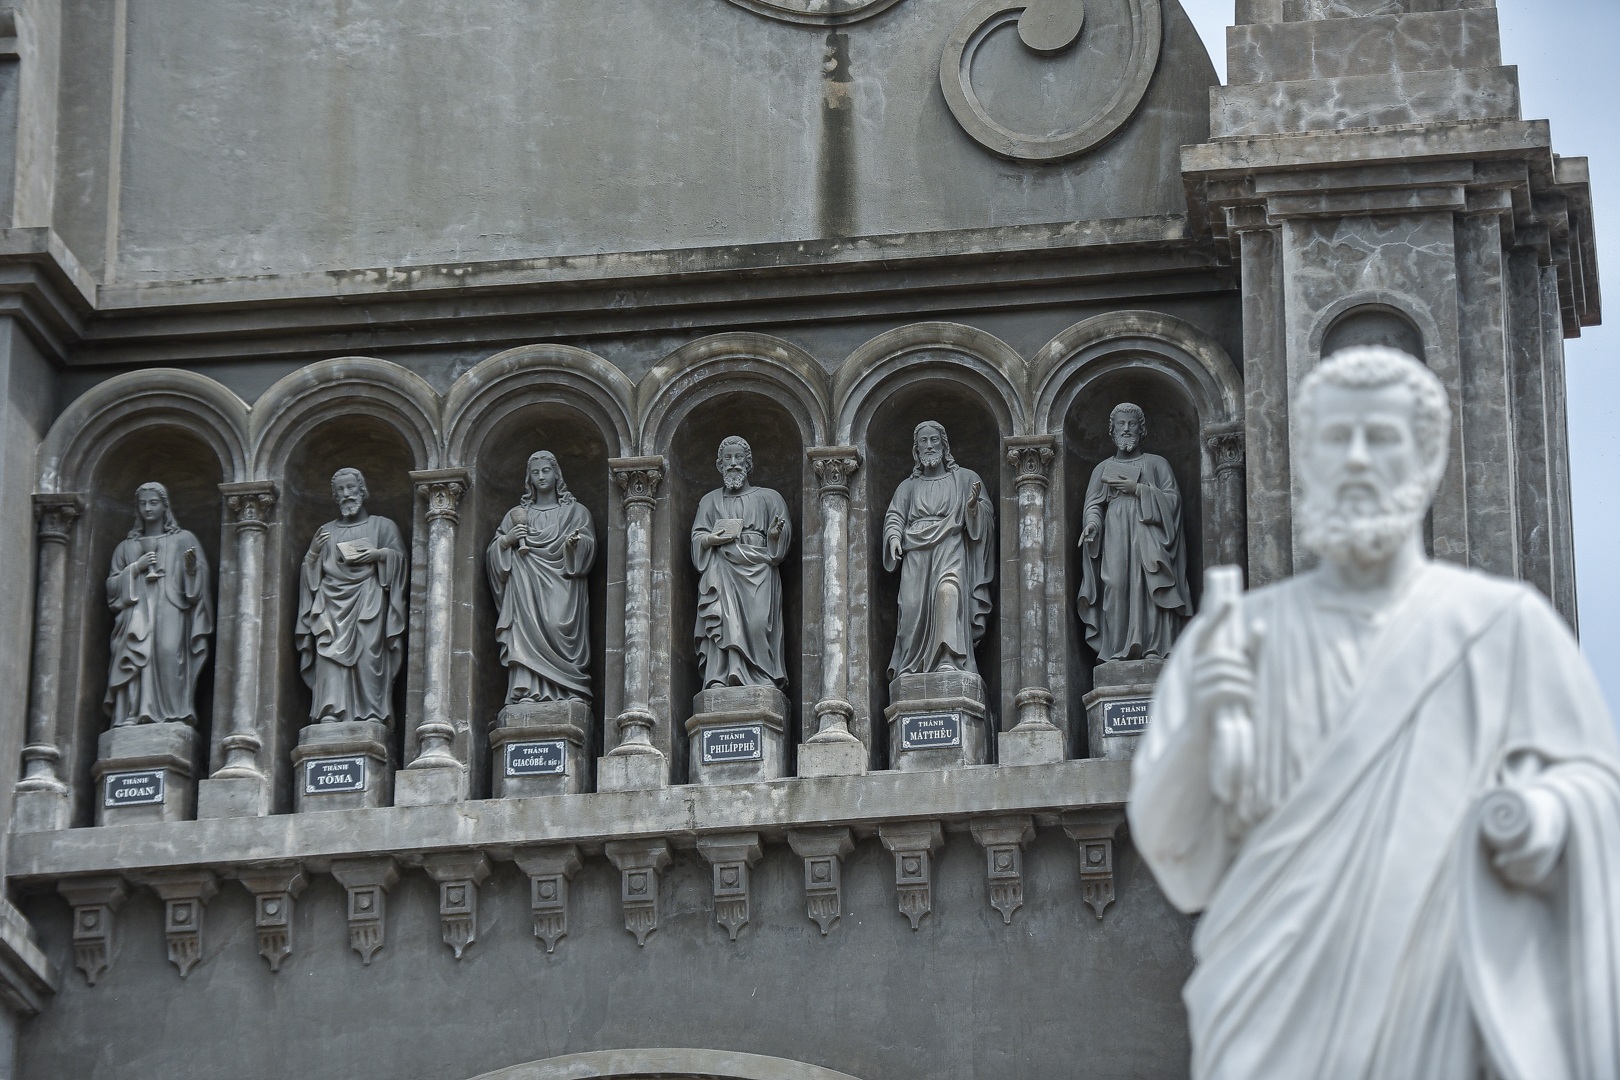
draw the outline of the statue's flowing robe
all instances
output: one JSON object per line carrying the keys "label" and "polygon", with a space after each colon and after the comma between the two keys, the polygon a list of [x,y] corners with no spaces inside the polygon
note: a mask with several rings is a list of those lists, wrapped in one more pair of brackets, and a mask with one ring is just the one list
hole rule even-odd
{"label": "statue's flowing robe", "polygon": [[[150,537],[126,537],[115,550],[107,583],[108,603],[115,615],[105,707],[114,726],[162,722],[196,723],[195,689],[207,655],[213,626],[209,568],[200,542],[186,529]],[[146,571],[133,565],[149,548],[156,552],[160,577],[149,581]],[[187,573],[184,553],[190,548],[197,555],[196,571]]]}
{"label": "statue's flowing robe", "polygon": [[[388,519],[373,515],[351,526],[337,519],[323,526],[329,538],[315,566],[303,563],[296,633],[303,678],[312,691],[312,721],[393,721],[392,687],[402,662],[406,622],[408,557],[398,527]],[[384,553],[376,563],[350,565],[340,559],[339,544],[363,540]]]}
{"label": "statue's flowing robe", "polygon": [[[767,685],[786,687],[785,627],[779,566],[787,554],[792,540],[791,524],[773,541],[768,534],[772,520],[790,521],[784,498],[771,488],[751,487],[734,494],[721,489],[706,494],[700,502],[691,532],[692,559],[700,574],[694,641],[705,687]],[[736,541],[711,548],[703,543],[720,520],[741,519],[744,529]]]}
{"label": "statue's flowing robe", "polygon": [[[584,505],[574,500],[543,508],[523,504],[508,512],[487,552],[486,569],[499,612],[496,627],[501,661],[509,671],[507,702],[591,699],[588,578],[596,559],[596,540],[592,518]],[[529,529],[525,543],[505,550],[498,539],[520,522]],[[566,542],[576,532],[579,540],[570,550]]]}
{"label": "statue's flowing robe", "polygon": [[[1183,992],[1191,1025],[1194,1080],[1430,1080],[1616,1080],[1620,1067],[1620,747],[1597,686],[1569,631],[1541,597],[1522,585],[1432,563],[1386,611],[1374,618],[1332,604],[1308,575],[1247,596],[1245,614],[1263,627],[1257,662],[1256,738],[1259,821],[1245,837],[1232,839],[1223,806],[1210,793],[1207,730],[1188,713],[1192,655],[1173,654],[1156,691],[1150,726],[1136,757],[1130,816],[1135,841],[1171,900],[1184,911],[1204,910],[1193,940],[1197,968]],[[1506,758],[1530,750],[1545,764],[1534,783],[1557,794],[1569,813],[1570,832],[1557,870],[1541,891],[1513,890],[1499,879],[1480,836],[1481,798],[1503,782]]]}
{"label": "statue's flowing robe", "polygon": [[900,539],[902,552],[897,635],[889,666],[889,677],[950,669],[977,673],[974,649],[987,627],[992,604],[991,588],[994,572],[994,512],[981,484],[976,517],[967,514],[972,487],[981,478],[971,470],[957,466],[936,478],[914,475],[901,482],[886,513],[883,534],[884,566],[891,572],[897,567],[890,553],[890,539]]}
{"label": "statue's flowing robe", "polygon": [[[1089,481],[1082,522],[1098,521],[1101,535],[1083,545],[1082,579],[1077,605],[1089,644],[1103,662],[1168,657],[1178,632],[1194,611],[1187,583],[1181,497],[1169,463],[1160,456],[1145,453],[1131,460],[1106,459],[1095,468]],[[1105,481],[1124,478],[1137,480],[1137,494],[1113,495]]]}

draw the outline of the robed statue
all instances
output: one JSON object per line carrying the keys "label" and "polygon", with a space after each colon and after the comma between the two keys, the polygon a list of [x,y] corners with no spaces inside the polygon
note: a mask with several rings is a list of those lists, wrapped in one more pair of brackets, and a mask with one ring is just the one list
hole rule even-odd
{"label": "robed statue", "polygon": [[991,609],[995,551],[993,508],[976,473],[959,465],[952,455],[944,427],[929,420],[916,426],[913,441],[914,470],[897,488],[883,521],[883,558],[886,571],[901,570],[897,635],[889,666],[889,677],[947,670],[977,673],[974,651],[987,628]]}
{"label": "robed statue", "polygon": [[591,514],[568,489],[555,455],[541,450],[528,458],[525,492],[518,506],[507,512],[487,551],[487,573],[498,608],[496,631],[501,661],[508,671],[507,703],[592,699],[588,669],[590,661],[588,578],[595,563],[597,543]]}
{"label": "robed statue", "polygon": [[163,484],[147,483],[136,489],[136,524],[115,549],[107,584],[108,603],[115,615],[108,685],[104,705],[113,726],[171,722],[197,724],[195,693],[199,675],[207,658],[213,625],[209,567],[198,539],[179,525],[171,511],[168,494]]}
{"label": "robed statue", "polygon": [[312,692],[311,722],[368,721],[391,723],[393,714],[392,688],[403,658],[406,623],[408,555],[399,530],[393,521],[366,512],[365,503],[369,493],[363,475],[355,468],[339,469],[332,478],[332,491],[340,516],[317,529],[302,565],[296,633],[302,676]]}
{"label": "robed statue", "polygon": [[700,575],[694,642],[704,689],[732,686],[772,686],[786,688],[787,678],[783,600],[779,568],[793,540],[786,502],[777,491],[748,484],[754,461],[748,441],[732,435],[720,443],[717,462],[723,486],[702,497],[691,530],[692,559]]}
{"label": "robed statue", "polygon": [[1195,1080],[1297,1080],[1302,1077],[1449,1080],[1568,1080],[1620,1076],[1620,747],[1597,684],[1568,627],[1532,587],[1427,558],[1423,520],[1444,473],[1452,419],[1444,385],[1423,365],[1392,348],[1364,347],[1336,352],[1302,380],[1293,411],[1302,541],[1322,560],[1312,571],[1243,595],[1231,569],[1229,593],[1206,603],[1163,670],[1135,762],[1129,813],[1133,840],[1174,905],[1201,915],[1192,942],[1197,965],[1185,989]]}
{"label": "robed statue", "polygon": [[1087,639],[1101,662],[1165,658],[1193,609],[1187,578],[1181,495],[1170,466],[1164,458],[1141,450],[1146,426],[1144,412],[1135,404],[1123,403],[1113,408],[1109,431],[1117,452],[1093,469],[1083,510],[1081,584],[1077,605]]}

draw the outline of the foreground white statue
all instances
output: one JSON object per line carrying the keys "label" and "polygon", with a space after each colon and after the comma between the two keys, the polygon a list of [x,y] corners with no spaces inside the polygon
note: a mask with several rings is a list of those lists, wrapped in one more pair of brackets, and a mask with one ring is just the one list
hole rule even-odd
{"label": "foreground white statue", "polygon": [[1427,369],[1392,349],[1357,348],[1333,355],[1303,381],[1296,406],[1303,539],[1322,558],[1320,568],[1242,597],[1207,599],[1163,672],[1136,766],[1129,814],[1135,841],[1172,903],[1203,914],[1193,939],[1197,967],[1184,991],[1191,1026],[1194,1080],[1616,1080],[1620,1075],[1620,746],[1592,675],[1567,627],[1529,587],[1426,559],[1421,525],[1444,468],[1451,419],[1443,387]]}

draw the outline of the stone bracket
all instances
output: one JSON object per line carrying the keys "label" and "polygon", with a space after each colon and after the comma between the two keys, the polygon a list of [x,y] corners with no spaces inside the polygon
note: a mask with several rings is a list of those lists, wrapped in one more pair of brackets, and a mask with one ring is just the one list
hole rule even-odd
{"label": "stone bracket", "polygon": [[1120,808],[1069,812],[1061,817],[1065,833],[1078,844],[1080,859],[1079,870],[1083,900],[1092,907],[1098,919],[1102,919],[1105,909],[1115,900],[1114,863],[1114,848],[1117,831],[1124,822],[1124,809]]}
{"label": "stone bracket", "polygon": [[841,860],[854,850],[853,834],[849,828],[788,830],[787,836],[791,849],[804,861],[804,883],[808,917],[817,923],[823,936],[827,935],[832,925],[841,916]]}
{"label": "stone bracket", "polygon": [[399,879],[398,865],[392,857],[382,857],[334,861],[330,869],[334,877],[347,891],[347,917],[350,945],[361,957],[364,964],[369,965],[374,953],[384,945],[386,928],[386,893]]}
{"label": "stone bracket", "polygon": [[482,851],[459,853],[434,854],[423,857],[423,868],[439,885],[439,908],[442,940],[451,948],[457,961],[461,959],[466,948],[477,939],[478,887],[491,875],[490,863]]}
{"label": "stone bracket", "polygon": [[759,833],[737,833],[700,837],[697,842],[698,851],[712,867],[712,891],[717,922],[727,930],[731,941],[735,942],[740,929],[749,922],[750,909],[751,869],[762,858],[763,850]]}
{"label": "stone bracket", "polygon": [[204,906],[218,891],[217,877],[209,870],[195,869],[170,871],[149,876],[145,881],[165,903],[165,919],[164,926],[168,958],[178,969],[184,979],[202,956],[202,930]]}
{"label": "stone bracket", "polygon": [[243,870],[236,877],[255,899],[255,926],[259,953],[269,964],[272,972],[278,972],[280,964],[292,953],[295,901],[309,882],[299,862],[273,864]]}
{"label": "stone bracket", "polygon": [[128,897],[128,889],[121,877],[104,876],[65,879],[58,884],[57,890],[72,907],[72,936],[75,964],[84,974],[88,985],[94,986],[113,962],[115,913]]}
{"label": "stone bracket", "polygon": [[879,825],[879,835],[884,847],[893,853],[899,911],[909,919],[913,931],[918,930],[921,921],[931,910],[932,855],[943,846],[943,834],[940,821],[923,821]]}
{"label": "stone bracket", "polygon": [[605,846],[606,856],[621,873],[621,893],[626,929],[637,937],[638,946],[644,946],[648,935],[657,929],[659,921],[659,891],[662,871],[670,865],[672,858],[668,841],[663,839],[632,841],[610,841]]}
{"label": "stone bracket", "polygon": [[973,837],[985,850],[986,856],[989,904],[1001,914],[1006,925],[1010,925],[1015,911],[1023,905],[1024,884],[1022,862],[1023,849],[1035,836],[1033,818],[1027,815],[998,817],[975,820],[969,824]]}
{"label": "stone bracket", "polygon": [[531,880],[531,902],[534,936],[545,944],[548,953],[554,952],[557,941],[567,934],[568,922],[569,883],[583,864],[577,844],[523,847],[513,852],[514,861]]}

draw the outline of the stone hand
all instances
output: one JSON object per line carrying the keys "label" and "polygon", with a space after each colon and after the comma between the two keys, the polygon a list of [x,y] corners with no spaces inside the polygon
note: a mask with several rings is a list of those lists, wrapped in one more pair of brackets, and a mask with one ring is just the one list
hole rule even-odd
{"label": "stone hand", "polygon": [[142,554],[133,564],[133,568],[140,571],[151,571],[156,569],[158,565],[158,557],[155,551],[149,551]]}
{"label": "stone hand", "polygon": [[897,563],[903,560],[904,554],[900,538],[897,536],[890,536],[887,541],[887,552],[890,561]]}
{"label": "stone hand", "polygon": [[501,539],[502,547],[508,550],[523,543],[526,539],[528,534],[528,526],[523,523],[516,523]]}
{"label": "stone hand", "polygon": [[184,567],[187,574],[194,574],[198,571],[199,563],[198,557],[194,548],[187,548],[184,553]]}
{"label": "stone hand", "polygon": [[1532,783],[1523,786],[1501,787],[1487,795],[1481,803],[1480,824],[1482,837],[1493,854],[1492,865],[1504,882],[1517,888],[1534,888],[1548,879],[1561,856],[1568,833],[1568,812],[1559,796],[1545,787]]}
{"label": "stone hand", "polygon": [[1136,481],[1125,478],[1120,478],[1107,481],[1115,496],[1124,495],[1137,495],[1138,485]]}
{"label": "stone hand", "polygon": [[1093,518],[1086,521],[1080,542],[1082,546],[1095,542],[1100,534],[1100,523],[1097,519]]}
{"label": "stone hand", "polygon": [[967,511],[969,515],[976,518],[979,512],[979,504],[982,494],[982,482],[976,480],[970,488]]}
{"label": "stone hand", "polygon": [[358,543],[364,546],[352,555],[347,557],[345,561],[352,565],[367,565],[377,563],[383,558],[385,549],[364,545],[363,541]]}
{"label": "stone hand", "polygon": [[705,533],[703,540],[704,545],[709,548],[716,548],[733,542],[737,538],[714,532]]}
{"label": "stone hand", "polygon": [[566,548],[570,551],[574,550],[580,542],[581,538],[581,534],[576,530],[567,537],[564,542]]}
{"label": "stone hand", "polygon": [[780,538],[786,526],[786,522],[779,516],[775,516],[772,520],[769,527],[768,535],[770,540],[774,541]]}
{"label": "stone hand", "polygon": [[307,559],[311,564],[318,562],[330,538],[323,527],[313,535]]}

